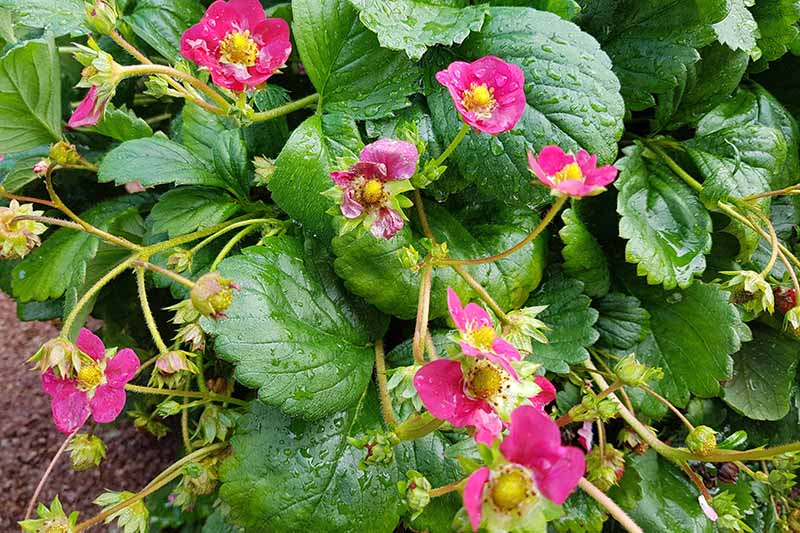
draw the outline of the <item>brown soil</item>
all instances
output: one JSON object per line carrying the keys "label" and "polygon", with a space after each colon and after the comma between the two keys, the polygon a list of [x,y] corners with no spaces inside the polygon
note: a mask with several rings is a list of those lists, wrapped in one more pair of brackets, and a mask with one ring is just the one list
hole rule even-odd
{"label": "brown soil", "polygon": [[[4,393],[0,397],[0,517],[0,531],[19,531],[15,522],[23,518],[28,503],[45,469],[65,438],[52,423],[48,398],[41,390],[38,375],[23,362],[45,341],[57,335],[58,330],[50,323],[18,322],[14,302],[0,292],[0,390]],[[57,493],[66,511],[80,511],[82,520],[98,512],[91,501],[104,490],[139,490],[176,458],[175,442],[167,437],[160,441],[135,429],[128,420],[122,418],[113,425],[98,426],[97,433],[105,442],[108,450],[106,458],[98,469],[80,473],[72,471],[68,456],[62,456],[38,499],[48,504]]]}

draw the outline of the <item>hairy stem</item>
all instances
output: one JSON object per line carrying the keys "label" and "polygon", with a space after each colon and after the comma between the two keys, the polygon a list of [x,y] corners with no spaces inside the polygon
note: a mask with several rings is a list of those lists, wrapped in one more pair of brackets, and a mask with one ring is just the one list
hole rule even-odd
{"label": "hairy stem", "polygon": [[465,123],[451,142],[445,149],[442,153],[434,162],[434,167],[441,166],[463,140],[470,129],[469,125]]}
{"label": "hairy stem", "polygon": [[229,403],[240,406],[245,406],[249,403],[239,399],[210,392],[185,391],[179,390],[163,389],[134,385],[129,383],[125,385],[125,389],[131,392],[146,394],[194,398],[205,399],[222,403]]}
{"label": "hairy stem", "polygon": [[35,505],[43,488],[59,459],[72,439],[80,429],[80,426],[67,436],[49,463],[32,496],[27,507],[24,519],[29,519],[33,511]]}
{"label": "hairy stem", "polygon": [[294,101],[290,102],[283,105],[266,111],[253,113],[250,117],[251,120],[255,122],[261,122],[270,120],[313,105],[319,98],[319,94],[315,93]]}
{"label": "hairy stem", "polygon": [[256,225],[249,225],[244,228],[234,235],[223,247],[213,261],[209,268],[209,272],[214,272],[222,261],[238,243],[246,237],[250,233],[259,227]]}
{"label": "hairy stem", "polygon": [[189,279],[173,271],[152,263],[145,261],[138,260],[134,262],[135,266],[156,272],[175,281],[180,284],[190,289],[194,287],[195,283]]}
{"label": "hairy stem", "polygon": [[384,420],[386,424],[392,427],[396,426],[398,421],[393,410],[391,398],[389,394],[387,382],[386,366],[384,354],[383,339],[377,339],[374,348],[376,365],[376,377],[378,385],[380,401]]}
{"label": "hairy stem", "polygon": [[137,267],[136,271],[138,295],[141,307],[145,320],[147,326],[153,340],[159,352],[163,354],[169,351],[159,332],[150,308],[146,292],[144,270],[142,267]]}
{"label": "hairy stem", "polygon": [[665,398],[652,389],[644,385],[640,385],[639,388],[643,390],[649,394],[654,397],[672,411],[681,421],[685,425],[689,431],[693,431],[695,428],[691,422],[670,402]]}
{"label": "hairy stem", "polygon": [[424,348],[428,325],[432,276],[432,270],[433,266],[431,260],[426,260],[425,264],[422,268],[418,301],[418,306],[413,343],[413,353],[414,359],[417,364],[424,364]]}
{"label": "hairy stem", "polygon": [[582,477],[579,481],[578,486],[598,503],[607,510],[612,517],[630,533],[643,533],[643,531],[633,520],[630,516],[626,513],[609,497],[598,488],[586,479]]}
{"label": "hairy stem", "polygon": [[162,75],[186,82],[194,87],[207,96],[220,107],[214,108],[214,112],[218,114],[226,114],[231,105],[224,97],[204,82],[189,74],[168,66],[149,63],[149,64],[126,66],[121,67],[120,70],[124,77],[129,77],[145,75]]}

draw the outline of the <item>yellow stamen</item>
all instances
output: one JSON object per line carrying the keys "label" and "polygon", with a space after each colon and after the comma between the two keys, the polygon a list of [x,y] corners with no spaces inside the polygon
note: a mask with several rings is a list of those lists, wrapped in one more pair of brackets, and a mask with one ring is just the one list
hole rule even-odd
{"label": "yellow stamen", "polygon": [[469,333],[469,338],[470,344],[484,351],[490,351],[494,343],[496,336],[496,332],[492,327],[484,326]]}
{"label": "yellow stamen", "polygon": [[377,203],[381,198],[383,194],[383,185],[378,179],[369,179],[364,185],[362,191],[362,197],[365,202],[369,204]]}
{"label": "yellow stamen", "polygon": [[514,469],[500,474],[495,481],[491,490],[491,497],[494,503],[500,510],[507,511],[513,510],[526,500],[529,495],[530,479],[523,470]]}
{"label": "yellow stamen", "polygon": [[104,375],[103,370],[96,364],[82,366],[78,373],[78,383],[80,388],[84,390],[92,390],[98,386],[102,382]]}
{"label": "yellow stamen", "polygon": [[468,388],[470,394],[476,398],[483,399],[490,398],[499,392],[503,383],[503,378],[498,369],[491,365],[476,367],[469,377]]}
{"label": "yellow stamen", "polygon": [[563,168],[559,171],[553,176],[553,180],[556,184],[560,183],[564,181],[571,180],[583,181],[584,177],[581,170],[579,165],[576,163],[570,163]]}
{"label": "yellow stamen", "polygon": [[475,114],[478,118],[487,119],[491,117],[492,112],[497,104],[494,95],[494,88],[488,88],[486,84],[479,84],[471,83],[470,88],[462,92],[462,104],[466,110]]}
{"label": "yellow stamen", "polygon": [[242,65],[246,67],[250,67],[256,64],[259,51],[258,46],[251,37],[248,29],[243,32],[233,31],[228,33],[220,43],[220,60],[225,63]]}

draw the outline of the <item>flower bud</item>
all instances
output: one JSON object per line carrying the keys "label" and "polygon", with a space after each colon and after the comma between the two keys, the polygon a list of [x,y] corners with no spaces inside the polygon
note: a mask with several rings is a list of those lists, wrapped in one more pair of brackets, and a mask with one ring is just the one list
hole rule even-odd
{"label": "flower bud", "polygon": [[64,338],[60,337],[46,342],[27,362],[37,363],[34,368],[42,374],[51,368],[57,369],[59,377],[64,378],[70,377],[76,374],[81,368],[81,363],[80,352],[76,345]]}
{"label": "flower bud", "polygon": [[192,266],[193,255],[191,251],[183,248],[176,248],[174,252],[167,258],[167,267],[179,273],[187,270],[191,270]]}
{"label": "flower bud", "polygon": [[95,435],[85,434],[78,434],[71,440],[67,449],[70,453],[70,458],[72,466],[75,471],[85,471],[99,466],[106,455],[106,447],[103,441]]}
{"label": "flower bud", "polygon": [[652,368],[639,362],[633,353],[618,361],[614,368],[614,372],[622,383],[627,386],[638,387],[645,384],[651,380],[659,380],[663,378],[664,374],[662,369],[658,368]]}
{"label": "flower bud", "polygon": [[791,332],[795,334],[800,334],[800,307],[796,307],[798,306],[792,308],[785,313],[784,320],[784,329]]}
{"label": "flower bud", "polygon": [[686,439],[686,447],[693,453],[703,456],[710,454],[716,447],[716,431],[707,426],[697,426],[689,434]]}
{"label": "flower bud", "polygon": [[76,147],[72,144],[62,139],[56,143],[52,144],[49,151],[49,156],[52,161],[59,165],[74,165],[80,163],[81,159]]}
{"label": "flower bud", "polygon": [[407,471],[407,479],[398,482],[398,489],[408,508],[412,512],[411,519],[415,520],[424,510],[431,501],[430,491],[432,490],[432,486],[425,476],[414,470]]}
{"label": "flower bud", "polygon": [[85,0],[84,4],[87,26],[94,31],[104,35],[111,34],[115,28],[119,15],[114,0]]}
{"label": "flower bud", "polygon": [[155,414],[162,418],[166,418],[174,415],[180,413],[181,409],[181,404],[173,400],[167,400],[162,402],[156,407]]}
{"label": "flower bud", "polygon": [[615,448],[610,444],[606,444],[605,447],[595,446],[586,456],[586,462],[587,478],[601,490],[606,492],[613,486],[617,485],[624,474],[625,459],[623,453]]}
{"label": "flower bud", "polygon": [[224,312],[229,307],[233,300],[233,294],[232,289],[239,289],[240,287],[230,279],[222,278],[217,272],[212,272],[201,276],[197,281],[191,291],[191,301],[195,308],[202,314],[207,317],[216,318],[224,317]]}
{"label": "flower bud", "polygon": [[[148,529],[150,519],[148,510],[143,499],[142,499],[116,512],[109,515],[106,519],[106,524],[116,520],[119,529],[127,533],[145,533]],[[119,492],[107,491],[94,500],[95,504],[101,506],[106,511],[137,495],[128,491]]]}
{"label": "flower bud", "polygon": [[763,311],[768,311],[771,315],[774,311],[774,300],[773,291],[770,285],[761,274],[753,271],[733,271],[720,273],[733,276],[730,280],[723,284],[723,287],[731,289],[735,303],[741,303],[744,309],[752,313],[759,313]]}
{"label": "flower bud", "polygon": [[191,300],[187,299],[165,308],[167,310],[174,311],[175,315],[171,320],[172,323],[177,324],[195,323],[200,317],[200,313],[194,306]]}
{"label": "flower bud", "polygon": [[196,500],[198,496],[210,494],[215,490],[218,484],[217,461],[218,463],[218,457],[211,457],[198,462],[194,462],[190,463],[184,467],[182,479],[169,498],[170,503],[175,506],[185,510],[192,506]]}
{"label": "flower bud", "polygon": [[515,347],[523,352],[530,353],[533,351],[533,340],[546,345],[548,341],[545,331],[551,330],[545,323],[535,317],[545,310],[547,306],[532,306],[513,311],[507,314],[507,319],[503,331],[503,337]]}
{"label": "flower bud", "polygon": [[413,245],[409,245],[402,248],[397,252],[399,261],[403,267],[408,269],[413,272],[417,272],[420,268],[419,264],[420,260],[420,255]]}
{"label": "flower bud", "polygon": [[37,162],[33,167],[33,173],[38,176],[41,176],[47,173],[47,171],[50,165],[50,161],[45,158]]}
{"label": "flower bud", "polygon": [[39,504],[36,510],[38,519],[30,519],[17,522],[23,531],[31,533],[74,533],[77,522],[78,512],[73,512],[67,517],[59,500],[57,495],[52,502],[49,509],[43,504]]}
{"label": "flower bud", "polygon": [[47,229],[45,225],[39,222],[31,220],[14,220],[20,216],[41,216],[44,211],[35,211],[32,204],[19,204],[17,200],[11,200],[8,207],[0,207],[0,259],[11,259],[22,258],[41,243],[39,235],[43,234]]}
{"label": "flower bud", "polygon": [[400,413],[401,418],[414,412],[422,412],[423,405],[416,388],[414,385],[414,377],[421,366],[417,365],[393,368],[389,372],[390,376],[387,383],[387,387],[392,399],[392,403],[396,406]]}
{"label": "flower bud", "polygon": [[394,460],[394,446],[400,443],[400,440],[394,432],[381,433],[376,431],[357,438],[348,437],[348,443],[358,448],[365,448],[367,452],[366,456],[361,462],[360,466],[363,468],[368,464],[391,464]]}
{"label": "flower bud", "polygon": [[190,360],[195,354],[181,350],[173,350],[159,355],[155,363],[156,371],[151,374],[150,383],[157,387],[176,388],[182,383],[187,373],[192,374],[196,374],[200,371],[195,364]]}
{"label": "flower bud", "polygon": [[205,348],[206,337],[205,333],[197,322],[194,322],[187,324],[179,329],[174,339],[183,344],[188,345],[192,352],[203,352]]}
{"label": "flower bud", "polygon": [[255,175],[254,185],[259,186],[267,186],[276,169],[276,166],[274,160],[266,158],[257,155],[253,160]]}

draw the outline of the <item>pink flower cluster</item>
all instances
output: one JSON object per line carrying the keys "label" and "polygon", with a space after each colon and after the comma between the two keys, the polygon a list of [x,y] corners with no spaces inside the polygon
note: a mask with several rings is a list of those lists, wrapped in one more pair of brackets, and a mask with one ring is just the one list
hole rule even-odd
{"label": "pink flower cluster", "polygon": [[490,316],[483,308],[473,303],[463,306],[456,293],[448,288],[448,304],[451,317],[457,328],[456,340],[464,357],[460,360],[441,359],[425,364],[414,376],[414,385],[424,405],[433,416],[447,421],[456,427],[472,427],[477,442],[490,446],[508,427],[508,433],[499,445],[504,461],[500,464],[483,467],[471,474],[464,491],[464,504],[476,532],[486,510],[490,519],[521,515],[535,500],[535,495],[539,494],[560,505],[575,488],[585,469],[585,456],[577,447],[562,446],[559,427],[544,411],[545,406],[555,399],[555,388],[545,377],[521,378],[514,366],[522,358],[514,346],[498,335]]}

